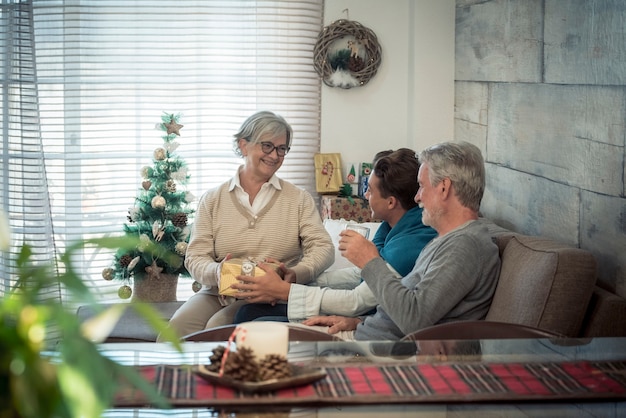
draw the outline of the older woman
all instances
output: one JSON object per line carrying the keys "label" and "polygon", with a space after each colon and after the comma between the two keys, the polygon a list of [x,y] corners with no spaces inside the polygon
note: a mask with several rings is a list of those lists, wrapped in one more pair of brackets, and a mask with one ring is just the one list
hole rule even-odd
{"label": "older woman", "polygon": [[202,284],[203,288],[182,305],[170,320],[170,325],[181,337],[206,328],[231,323],[240,302],[231,297],[218,295],[221,268],[224,261],[234,258],[271,259],[284,264],[290,271],[284,279],[297,283],[307,284],[334,263],[334,248],[330,237],[324,228],[313,198],[309,193],[276,176],[276,172],[281,166],[292,142],[292,128],[282,117],[271,112],[261,111],[249,117],[234,136],[234,150],[245,161],[231,180],[214,189],[208,191],[200,198],[186,255],[185,265],[194,279]]}

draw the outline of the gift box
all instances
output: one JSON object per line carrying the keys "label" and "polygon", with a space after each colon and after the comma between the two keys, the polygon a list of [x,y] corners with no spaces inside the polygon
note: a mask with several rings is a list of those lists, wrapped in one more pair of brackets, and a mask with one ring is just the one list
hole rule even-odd
{"label": "gift box", "polygon": [[[226,296],[234,296],[238,291],[234,289],[230,288],[231,284],[238,282],[237,276],[241,275],[252,276],[262,276],[267,273],[255,264],[255,262],[247,259],[235,259],[227,260],[222,264],[219,287],[219,294]],[[282,278],[282,272],[279,268],[279,264],[267,262],[266,264],[270,265]]]}
{"label": "gift box", "polygon": [[358,193],[357,193],[360,198],[364,198],[368,188],[369,177],[371,173],[372,169],[372,163],[361,163],[361,167],[358,182]]}
{"label": "gift box", "polygon": [[371,212],[368,201],[365,199],[357,197],[342,197],[335,195],[326,195],[321,197],[321,209],[322,219],[337,219],[352,220],[358,222],[375,222],[379,220],[372,218]]}

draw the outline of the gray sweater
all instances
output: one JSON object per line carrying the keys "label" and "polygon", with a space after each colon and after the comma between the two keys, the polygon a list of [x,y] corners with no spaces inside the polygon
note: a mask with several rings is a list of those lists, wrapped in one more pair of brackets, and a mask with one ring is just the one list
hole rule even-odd
{"label": "gray sweater", "polygon": [[379,257],[371,261],[362,269],[362,276],[376,297],[379,305],[375,314],[367,317],[357,328],[355,335],[356,340],[397,340],[412,332],[434,324],[458,320],[483,319],[487,314],[496,286],[500,269],[500,261],[498,249],[482,220],[468,222],[443,236],[435,238],[424,248],[411,272],[400,281],[393,277],[383,260]]}

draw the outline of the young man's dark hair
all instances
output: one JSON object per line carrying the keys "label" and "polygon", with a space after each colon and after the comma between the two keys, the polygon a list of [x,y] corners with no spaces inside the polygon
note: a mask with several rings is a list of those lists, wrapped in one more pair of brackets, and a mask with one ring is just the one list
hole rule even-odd
{"label": "young man's dark hair", "polygon": [[393,196],[397,198],[401,205],[406,211],[418,205],[414,199],[416,191],[416,176],[419,169],[419,163],[415,156],[415,152],[407,148],[401,148],[395,151],[387,151],[379,152],[374,159],[373,172],[371,173],[381,180],[379,186],[382,197],[386,197]]}

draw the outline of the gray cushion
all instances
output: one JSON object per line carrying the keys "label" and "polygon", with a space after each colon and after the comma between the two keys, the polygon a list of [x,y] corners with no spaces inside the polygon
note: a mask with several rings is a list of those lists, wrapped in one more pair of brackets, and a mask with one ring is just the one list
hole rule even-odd
{"label": "gray cushion", "polygon": [[507,243],[502,254],[502,262],[501,273],[492,304],[486,318],[487,320],[516,323],[547,330],[567,336],[577,336],[596,281],[596,260],[590,252],[540,237],[517,235],[512,237],[506,237]]}

